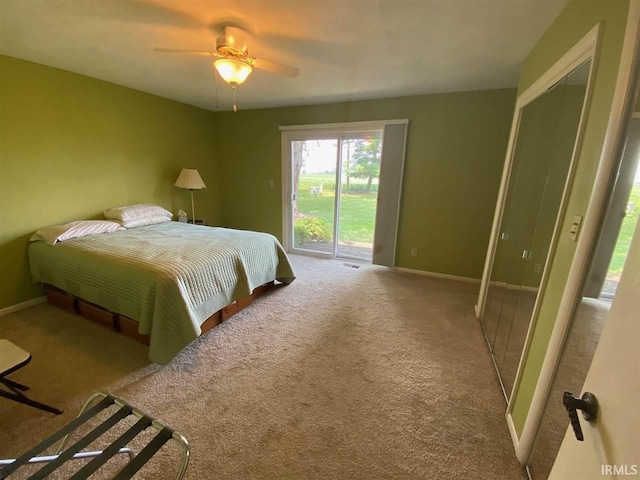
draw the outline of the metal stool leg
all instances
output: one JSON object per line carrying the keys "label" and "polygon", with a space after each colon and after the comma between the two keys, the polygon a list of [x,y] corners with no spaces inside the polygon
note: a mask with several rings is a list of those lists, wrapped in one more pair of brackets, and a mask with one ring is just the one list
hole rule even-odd
{"label": "metal stool leg", "polygon": [[46,411],[59,415],[63,413],[63,411],[45,404],[33,400],[24,395],[20,390],[29,389],[21,384],[14,385],[15,382],[10,381],[5,378],[0,378],[0,383],[6,386],[12,392],[7,392],[1,389],[0,390],[0,396]]}
{"label": "metal stool leg", "polygon": [[11,386],[17,389],[24,391],[28,391],[29,387],[9,379],[3,377],[0,381],[1,382],[5,384],[7,386]]}

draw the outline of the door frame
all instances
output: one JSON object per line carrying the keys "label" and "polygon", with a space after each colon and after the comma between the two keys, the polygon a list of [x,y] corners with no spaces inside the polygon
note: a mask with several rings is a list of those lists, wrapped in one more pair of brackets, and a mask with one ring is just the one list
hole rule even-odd
{"label": "door frame", "polygon": [[[332,139],[359,133],[368,133],[375,130],[384,133],[385,126],[399,124],[408,124],[408,119],[394,119],[390,120],[368,121],[301,125],[280,126],[281,136],[282,207],[282,224],[283,228],[282,235],[284,251],[325,258],[335,258],[334,253],[315,252],[308,250],[297,249],[293,243],[293,236],[292,205],[294,192],[292,191],[293,181],[292,161],[290,145],[290,141],[309,139],[310,135],[317,139]],[[337,225],[339,218],[335,218],[334,234],[338,229]],[[340,150],[337,155],[341,155]]]}
{"label": "door frame", "polygon": [[518,460],[524,465],[528,461],[552,385],[556,370],[564,348],[566,337],[569,331],[576,303],[581,294],[582,286],[594,252],[593,248],[597,241],[603,213],[607,208],[609,194],[612,188],[611,180],[624,146],[626,123],[631,116],[629,110],[634,93],[633,89],[637,86],[636,76],[637,68],[635,56],[640,47],[640,2],[630,2],[623,46],[612,104],[596,176],[576,247],[547,350],[522,432],[519,438],[511,415],[512,401],[508,407],[506,416]]}
{"label": "door frame", "polygon": [[627,128],[627,146],[632,135],[636,142],[636,149],[630,150],[626,147],[617,174],[619,179],[623,173],[628,183],[617,182],[611,194],[610,206],[607,210],[606,216],[603,220],[602,233],[600,237],[588,280],[584,292],[586,297],[613,299],[614,295],[603,291],[616,247],[618,243],[624,220],[624,215],[620,215],[621,210],[625,211],[632,191],[636,174],[640,165],[640,113],[633,115]]}

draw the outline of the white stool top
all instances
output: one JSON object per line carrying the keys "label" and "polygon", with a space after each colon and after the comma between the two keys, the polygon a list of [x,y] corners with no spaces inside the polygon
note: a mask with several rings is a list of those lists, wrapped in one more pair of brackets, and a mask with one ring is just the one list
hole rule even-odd
{"label": "white stool top", "polygon": [[30,353],[17,346],[8,340],[4,339],[0,339],[0,375],[16,366],[26,362],[30,357]]}

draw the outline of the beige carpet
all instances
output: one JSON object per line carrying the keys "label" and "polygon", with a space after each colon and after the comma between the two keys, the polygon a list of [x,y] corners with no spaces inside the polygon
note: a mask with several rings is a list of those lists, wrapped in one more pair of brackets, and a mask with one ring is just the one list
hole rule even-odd
{"label": "beige carpet", "polygon": [[[432,278],[367,266],[352,269],[341,262],[294,256],[293,261],[299,277],[292,285],[276,289],[233,318],[197,340],[165,367],[147,363],[145,346],[45,304],[0,318],[0,337],[8,338],[33,353],[33,362],[10,377],[32,386],[31,396],[66,410],[59,417],[0,398],[0,457],[18,455],[74,418],[84,400],[95,390],[109,390],[182,432],[192,445],[192,458],[186,476],[191,479],[526,479],[514,455],[504,416],[505,405],[480,327],[472,312],[478,285]],[[172,447],[152,461],[137,478],[170,478],[176,466],[178,450]]]}

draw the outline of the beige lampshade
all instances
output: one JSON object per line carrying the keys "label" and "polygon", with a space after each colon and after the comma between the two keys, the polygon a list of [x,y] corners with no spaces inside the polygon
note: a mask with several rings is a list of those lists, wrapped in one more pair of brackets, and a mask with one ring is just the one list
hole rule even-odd
{"label": "beige lampshade", "polygon": [[196,169],[191,169],[183,168],[180,173],[180,174],[175,183],[176,187],[188,189],[202,189],[207,188],[199,173]]}
{"label": "beige lampshade", "polygon": [[251,72],[252,68],[248,63],[234,58],[217,59],[214,63],[214,66],[222,78],[228,83],[235,86],[243,83]]}

